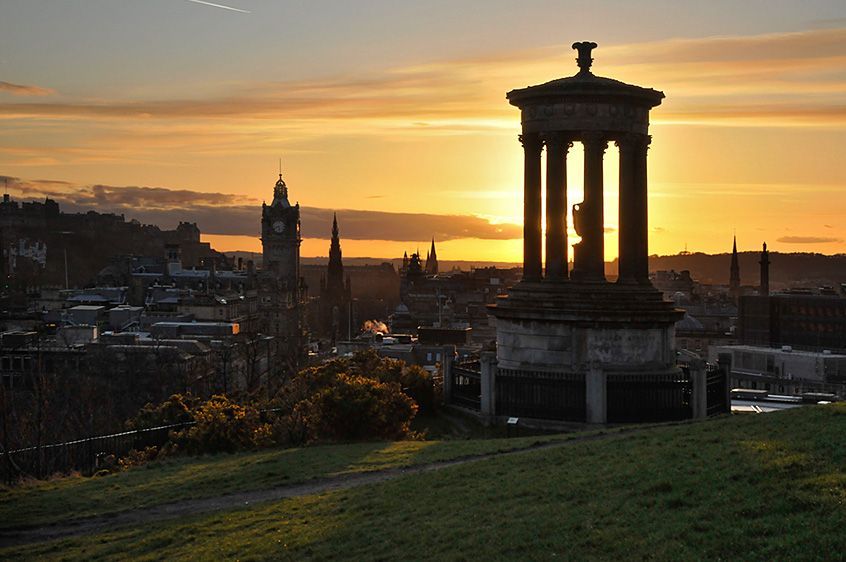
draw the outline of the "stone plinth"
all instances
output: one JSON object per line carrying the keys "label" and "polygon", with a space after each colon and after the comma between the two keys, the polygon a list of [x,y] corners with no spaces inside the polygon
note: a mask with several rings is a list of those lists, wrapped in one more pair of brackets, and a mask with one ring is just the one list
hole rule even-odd
{"label": "stone plinth", "polygon": [[587,374],[592,365],[609,374],[657,374],[676,372],[673,346],[674,324],[683,315],[671,303],[663,301],[661,293],[651,286],[577,282],[547,283],[533,283],[523,282],[512,288],[507,297],[500,298],[490,309],[497,322],[497,361],[500,368],[533,371],[545,371]]}

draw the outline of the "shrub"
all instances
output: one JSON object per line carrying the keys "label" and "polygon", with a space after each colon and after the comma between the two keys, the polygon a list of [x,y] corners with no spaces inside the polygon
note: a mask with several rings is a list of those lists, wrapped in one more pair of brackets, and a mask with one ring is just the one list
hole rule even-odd
{"label": "shrub", "polygon": [[194,419],[192,410],[199,405],[200,400],[192,395],[174,394],[167,400],[157,405],[148,403],[140,410],[136,416],[126,421],[126,426],[128,430],[144,429],[192,421]]}
{"label": "shrub", "polygon": [[228,452],[269,445],[271,432],[269,426],[261,423],[259,412],[253,407],[240,405],[221,395],[216,395],[193,411],[195,425],[177,432],[173,432],[171,439],[179,449],[194,454]]}
{"label": "shrub", "polygon": [[332,385],[322,389],[309,399],[298,403],[291,416],[306,426],[309,439],[349,440],[373,438],[386,439],[396,439],[407,434],[410,423],[418,409],[413,400],[404,394],[397,383],[383,383],[357,375],[340,374]]}

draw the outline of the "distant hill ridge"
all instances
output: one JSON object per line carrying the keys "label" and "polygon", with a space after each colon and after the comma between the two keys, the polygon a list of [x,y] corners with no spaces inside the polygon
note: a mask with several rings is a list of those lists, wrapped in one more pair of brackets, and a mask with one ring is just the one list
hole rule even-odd
{"label": "distant hill ridge", "polygon": [[[790,253],[770,252],[770,284],[775,289],[791,286],[837,285],[846,282],[846,254],[827,255],[804,252]],[[654,255],[649,258],[650,270],[689,270],[694,279],[707,284],[728,284],[731,253],[711,254],[697,252],[693,253],[661,256]],[[739,252],[740,273],[742,285],[759,285],[759,266],[760,252]],[[509,262],[438,259],[441,271],[447,272],[456,267],[463,270],[492,266],[500,268],[521,267],[520,263]],[[402,258],[356,257],[344,257],[344,264],[350,266],[375,265],[388,262],[399,268],[402,262]],[[303,257],[300,261],[305,265],[326,265],[328,257]],[[261,261],[261,253],[247,252],[226,252],[227,255]],[[616,276],[617,264],[615,260],[606,263],[606,271],[609,276]]]}

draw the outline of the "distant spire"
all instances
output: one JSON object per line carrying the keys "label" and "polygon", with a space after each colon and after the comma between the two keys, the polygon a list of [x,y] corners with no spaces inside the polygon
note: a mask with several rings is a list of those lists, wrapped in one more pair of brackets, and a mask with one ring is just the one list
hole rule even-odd
{"label": "distant spire", "polygon": [[426,273],[432,275],[437,275],[439,270],[438,262],[436,253],[434,237],[432,237],[431,247],[427,255],[426,268]]}
{"label": "distant spire", "polygon": [[327,277],[327,286],[329,290],[341,290],[344,285],[344,279],[342,259],[342,253],[340,243],[338,222],[336,213],[333,213],[332,235],[330,243],[328,268]]}
{"label": "distant spire", "polygon": [[736,300],[739,298],[740,292],[740,277],[739,264],[736,240],[736,234],[733,239],[733,246],[730,269],[730,277],[729,288],[731,296]]}

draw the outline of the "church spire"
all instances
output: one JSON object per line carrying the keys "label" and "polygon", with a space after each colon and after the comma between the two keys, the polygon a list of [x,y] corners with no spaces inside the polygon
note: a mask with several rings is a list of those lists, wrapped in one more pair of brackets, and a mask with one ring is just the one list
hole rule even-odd
{"label": "church spire", "polygon": [[337,219],[337,215],[333,214],[332,234],[329,252],[329,259],[327,277],[327,287],[331,288],[343,288],[344,284],[344,280],[342,258],[342,254],[340,244],[339,231]]}
{"label": "church spire", "polygon": [[739,264],[736,240],[736,234],[733,241],[733,247],[731,260],[729,290],[733,299],[737,300],[740,293],[740,277]]}
{"label": "church spire", "polygon": [[427,274],[433,275],[437,275],[439,270],[434,238],[433,236],[431,244],[431,247],[427,255],[426,267],[425,268]]}

